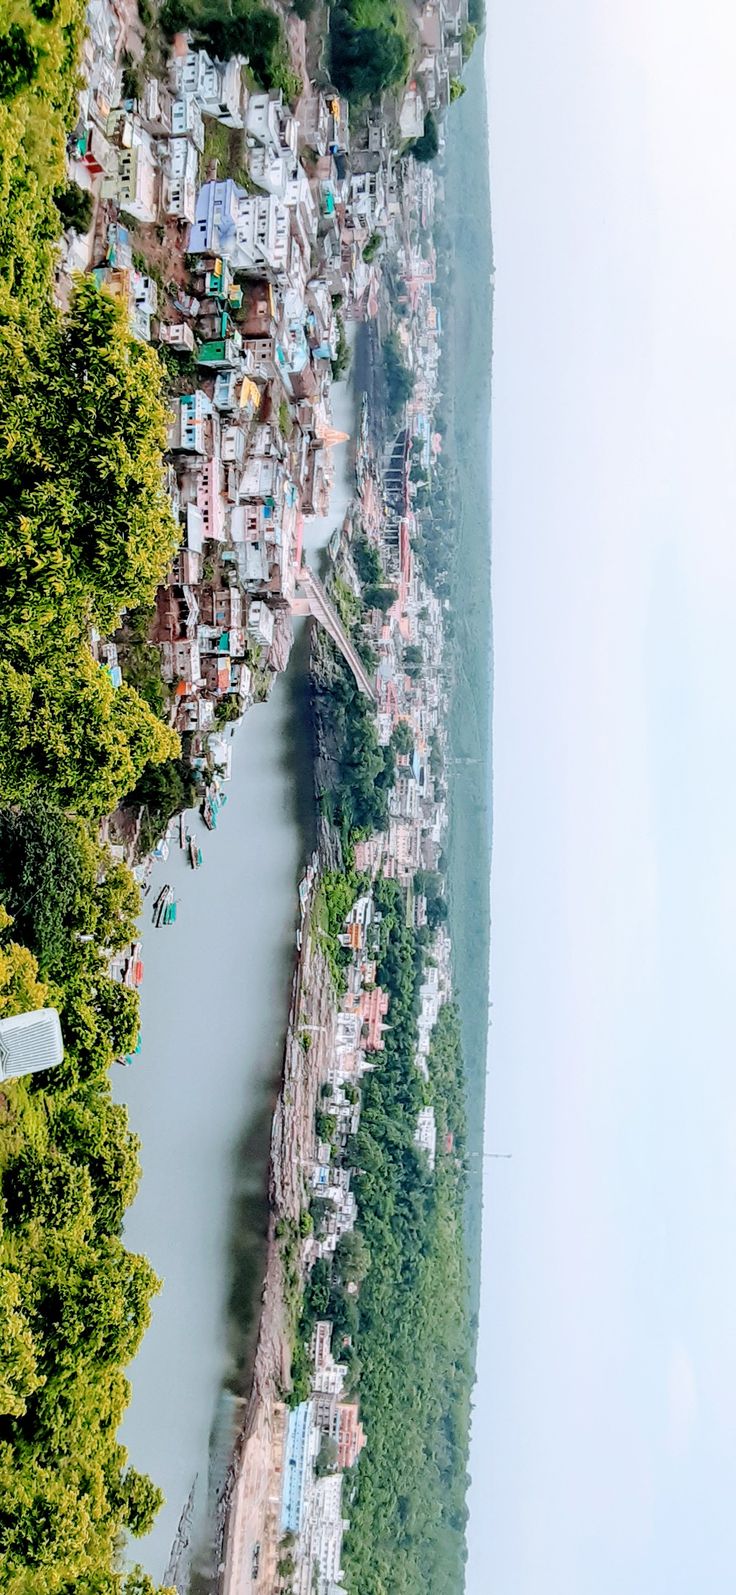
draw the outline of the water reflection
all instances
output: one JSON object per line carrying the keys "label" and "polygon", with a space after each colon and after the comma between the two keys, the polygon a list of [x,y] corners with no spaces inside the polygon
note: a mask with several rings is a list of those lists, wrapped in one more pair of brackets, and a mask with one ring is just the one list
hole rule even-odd
{"label": "water reflection", "polygon": [[[151,1535],[133,1550],[154,1577],[162,1579],[180,1518],[196,1476],[194,1520],[199,1535],[206,1519],[208,1486],[221,1473],[234,1400],[244,1393],[244,1371],[255,1332],[266,1228],[265,1189],[270,1120],[281,1062],[295,949],[296,883],[306,852],[313,845],[312,756],[307,674],[307,627],[301,624],[287,677],[277,681],[270,703],[252,710],[236,734],[228,802],[215,833],[207,834],[195,816],[190,823],[201,839],[204,867],[192,873],[177,846],[155,870],[152,898],[165,879],[174,885],[180,908],[175,926],[154,932],[147,909],[143,932],[142,1052],[132,1069],[115,1071],[114,1093],[129,1106],[131,1125],[142,1141],[143,1180],[125,1226],[128,1246],[147,1253],[163,1282],[141,1350],[129,1371],[133,1397],[120,1435],[135,1465],[153,1475],[167,1497]],[[335,449],[336,482],[329,516],[305,527],[305,552],[314,560],[344,516],[351,491],[350,446]],[[347,383],[333,389],[335,426],[352,432],[353,398]]]}

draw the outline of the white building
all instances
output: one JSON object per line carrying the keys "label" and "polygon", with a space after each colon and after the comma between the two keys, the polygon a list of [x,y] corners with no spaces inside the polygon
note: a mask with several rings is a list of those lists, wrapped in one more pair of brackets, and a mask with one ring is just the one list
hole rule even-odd
{"label": "white building", "polygon": [[248,152],[248,172],[253,182],[260,188],[284,200],[287,193],[290,177],[290,163],[281,153],[272,146],[257,144]]}
{"label": "white building", "polygon": [[112,199],[123,209],[143,224],[151,224],[157,220],[160,183],[160,168],[154,152],[152,140],[146,131],[138,127],[134,132],[129,147],[112,149],[112,170],[103,180],[101,192],[103,198]]}
{"label": "white building", "polygon": [[249,638],[258,645],[269,648],[273,640],[274,628],[274,618],[272,612],[264,600],[256,599],[250,605],[248,613],[247,629]]}
{"label": "white building", "polygon": [[243,103],[245,96],[244,91],[241,59],[236,57],[224,64],[214,62],[205,50],[191,51],[174,62],[174,79],[179,93],[190,94],[196,98],[202,112],[234,128],[242,128],[244,124]]}
{"label": "white building", "polygon": [[298,124],[288,108],[284,106],[282,92],[274,95],[265,92],[252,94],[249,99],[246,118],[246,130],[249,142],[271,149],[296,163],[298,144]]}
{"label": "white building", "polygon": [[199,643],[197,639],[180,639],[173,642],[162,644],[160,649],[161,661],[161,673],[164,680],[170,683],[178,680],[183,682],[189,689],[201,684],[202,679]]}
{"label": "white building", "polygon": [[64,1047],[59,1015],[55,1009],[45,1008],[35,1011],[0,1019],[0,1081],[39,1072],[58,1065],[64,1058]]}
{"label": "white building", "polygon": [[234,265],[238,251],[237,226],[241,196],[245,197],[244,192],[231,178],[220,181],[207,182],[200,189],[197,198],[195,220],[190,232],[188,248],[191,254],[205,253],[223,257]]}
{"label": "white building", "polygon": [[277,275],[283,274],[288,264],[290,239],[289,212],[283,203],[270,194],[248,195],[231,179],[204,183],[197,196],[195,220],[190,232],[189,253],[196,254],[203,253],[223,256],[235,270],[256,270]]}
{"label": "white building", "polygon": [[212,405],[210,399],[200,388],[193,393],[181,396],[175,402],[174,418],[169,437],[170,450],[183,451],[204,457],[206,452],[205,422],[212,417]]}
{"label": "white building", "polygon": [[343,1474],[338,1473],[316,1480],[312,1494],[307,1533],[303,1536],[307,1541],[307,1559],[309,1563],[311,1583],[307,1588],[316,1589],[317,1595],[328,1595],[335,1583],[339,1582],[343,1537],[347,1524],[343,1517],[342,1500]]}
{"label": "white building", "polygon": [[272,194],[264,195],[243,195],[239,202],[237,228],[237,239],[244,270],[264,269],[275,275],[285,274],[289,261],[290,232],[288,208]]}
{"label": "white building", "polygon": [[178,351],[193,353],[195,349],[195,340],[193,330],[187,322],[162,324],[159,330],[159,338],[161,342]]}
{"label": "white building", "polygon": [[199,161],[197,147],[187,138],[171,138],[163,182],[163,211],[168,217],[193,223],[196,215],[196,197]]}
{"label": "white building", "polygon": [[200,154],[204,148],[204,126],[201,108],[196,95],[184,90],[173,100],[171,110],[171,130],[172,138],[188,138]]}
{"label": "white building", "polygon": [[426,1153],[428,1165],[431,1171],[435,1169],[436,1153],[436,1131],[435,1110],[431,1104],[421,1109],[418,1116],[415,1134],[415,1142],[420,1149]]}
{"label": "white building", "polygon": [[240,501],[251,500],[263,502],[268,498],[278,498],[282,479],[282,467],[277,458],[250,452],[239,485],[239,497]]}

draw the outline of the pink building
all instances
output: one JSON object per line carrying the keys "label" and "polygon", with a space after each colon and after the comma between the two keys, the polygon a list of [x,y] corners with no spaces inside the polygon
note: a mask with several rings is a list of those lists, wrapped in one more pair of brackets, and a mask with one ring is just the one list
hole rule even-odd
{"label": "pink building", "polygon": [[345,1011],[356,1013],[360,1019],[363,1035],[362,1044],[367,1051],[380,1051],[384,1049],[383,1030],[387,1028],[384,1022],[389,1006],[389,995],[377,986],[370,991],[362,991],[359,995],[347,994],[344,1003]]}

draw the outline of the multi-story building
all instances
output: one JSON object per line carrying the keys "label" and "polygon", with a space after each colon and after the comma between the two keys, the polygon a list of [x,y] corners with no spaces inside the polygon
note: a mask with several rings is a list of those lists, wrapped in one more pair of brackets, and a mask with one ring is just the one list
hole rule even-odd
{"label": "multi-story building", "polygon": [[174,401],[174,419],[169,436],[169,448],[173,451],[181,451],[203,457],[207,455],[206,424],[212,416],[212,405],[210,399],[200,388],[194,392],[181,396]]}
{"label": "multi-story building", "polygon": [[180,57],[175,57],[172,66],[174,82],[179,93],[188,93],[194,96],[203,112],[232,128],[242,128],[244,124],[242,59],[235,57],[226,63],[214,62],[205,50],[197,50]]}
{"label": "multi-story building", "polygon": [[256,195],[242,195],[238,203],[237,244],[243,270],[259,270],[275,276],[285,275],[289,264],[290,229],[288,208],[272,194]]}
{"label": "multi-story building", "polygon": [[191,141],[197,151],[202,152],[204,148],[204,126],[201,107],[196,95],[189,91],[184,90],[171,101],[171,138],[185,138]]}
{"label": "multi-story building", "polygon": [[347,1470],[354,1466],[366,1442],[365,1430],[359,1420],[359,1408],[357,1402],[340,1402],[337,1408],[337,1461],[339,1470]]}
{"label": "multi-story building", "polygon": [[414,1139],[418,1147],[426,1153],[429,1168],[432,1172],[435,1168],[436,1152],[436,1140],[437,1136],[434,1106],[430,1104],[421,1109],[418,1116]]}
{"label": "multi-story building", "polygon": [[312,1402],[304,1402],[289,1412],[285,1445],[280,1522],[281,1533],[299,1534],[306,1511],[309,1505],[314,1485],[313,1465],[319,1445],[319,1433],[315,1428]]}
{"label": "multi-story building", "polygon": [[198,152],[196,146],[186,137],[170,139],[163,176],[162,195],[162,208],[165,215],[174,219],[186,221],[191,224],[195,221],[198,168]]}
{"label": "multi-story building", "polygon": [[247,629],[249,639],[254,643],[268,649],[273,640],[274,630],[274,618],[272,612],[263,600],[257,599],[251,602],[248,612]]}

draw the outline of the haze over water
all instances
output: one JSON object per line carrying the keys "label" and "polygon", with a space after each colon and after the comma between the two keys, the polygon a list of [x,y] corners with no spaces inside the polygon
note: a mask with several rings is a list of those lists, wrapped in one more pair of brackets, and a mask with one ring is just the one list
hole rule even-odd
{"label": "haze over water", "polygon": [[682,1595],[731,1589],[736,1563],[736,1420],[734,1240],[736,1120],[733,903],[736,892],[736,636],[733,620],[736,591],[736,185],[736,24],[725,0],[692,3],[494,0],[487,39],[496,270],[494,381],[494,827],[491,1044],[486,1146],[513,1149],[511,1164],[487,1164],[479,1368],[473,1427],[469,1595]]}

